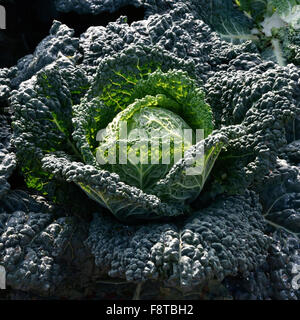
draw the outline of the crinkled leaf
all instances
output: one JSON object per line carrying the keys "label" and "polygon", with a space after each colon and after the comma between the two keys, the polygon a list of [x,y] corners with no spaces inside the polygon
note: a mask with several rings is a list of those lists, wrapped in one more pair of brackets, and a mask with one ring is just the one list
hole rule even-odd
{"label": "crinkled leaf", "polygon": [[209,175],[223,147],[227,145],[228,141],[226,136],[220,134],[215,136],[213,135],[204,140],[201,141],[187,151],[183,159],[178,162],[174,166],[166,176],[166,178],[160,180],[154,188],[153,192],[166,201],[176,202],[180,202],[188,200],[192,201],[200,194]]}
{"label": "crinkled leaf", "polygon": [[61,154],[45,156],[42,161],[44,170],[51,172],[58,178],[67,180],[69,182],[74,182],[81,187],[86,194],[92,199],[100,203],[114,214],[120,221],[127,221],[137,219],[156,219],[165,216],[175,216],[183,214],[185,209],[184,204],[174,206],[163,202],[156,196],[147,194],[137,188],[127,185],[119,179],[118,175],[110,173],[104,170],[99,170],[92,166],[76,162],[71,162],[65,154]]}

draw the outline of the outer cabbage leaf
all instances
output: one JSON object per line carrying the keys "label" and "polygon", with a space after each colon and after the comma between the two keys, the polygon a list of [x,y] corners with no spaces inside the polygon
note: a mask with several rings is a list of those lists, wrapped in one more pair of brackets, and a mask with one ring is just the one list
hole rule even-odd
{"label": "outer cabbage leaf", "polygon": [[292,65],[287,68],[280,67],[272,62],[266,62],[247,70],[243,70],[243,63],[236,63],[239,70],[217,72],[206,84],[208,101],[215,113],[216,126],[220,125],[228,126],[240,123],[236,128],[241,130],[239,138],[230,140],[230,144],[219,157],[211,174],[215,179],[215,192],[240,192],[243,183],[253,185],[276,166],[276,158],[280,149],[287,144],[287,137],[288,129],[300,114],[299,102],[299,89],[298,85],[299,69]]}
{"label": "outer cabbage leaf", "polygon": [[221,38],[229,42],[236,44],[244,42],[248,40],[253,40],[257,39],[256,36],[251,33],[252,25],[252,20],[235,7],[232,0],[220,0],[204,1],[192,0],[190,5],[197,15],[215,31],[221,36]]}
{"label": "outer cabbage leaf", "polygon": [[[30,296],[35,295],[46,298],[65,298],[78,297],[78,291],[85,287],[91,287],[99,269],[95,268],[93,257],[83,243],[87,236],[89,224],[86,220],[74,216],[70,216],[62,207],[56,206],[42,197],[18,190],[9,192],[5,197],[0,200],[0,265],[6,269],[6,282],[8,294],[14,291],[21,291]],[[86,217],[89,213],[90,208],[88,198],[86,202],[81,202]]]}
{"label": "outer cabbage leaf", "polygon": [[41,161],[45,153],[51,153],[55,151],[66,151],[76,159],[80,159],[80,155],[71,140],[72,128],[72,107],[73,101],[77,101],[78,97],[85,92],[88,84],[86,77],[80,68],[76,69],[73,62],[67,58],[62,56],[56,62],[51,64],[40,71],[31,79],[22,83],[18,91],[14,91],[11,100],[11,105],[14,110],[13,123],[14,134],[12,140],[17,150],[17,155],[28,187],[36,189],[56,200],[65,201],[68,187],[63,181],[57,181],[53,178],[53,174],[45,172],[42,168]]}
{"label": "outer cabbage leaf", "polygon": [[[175,165],[166,176],[166,177],[160,180],[154,188],[154,193],[158,195],[160,199],[165,199],[171,201],[179,202],[188,200],[190,202],[196,199],[202,190],[207,179],[223,147],[227,146],[228,144],[230,133],[230,129],[225,132],[213,134],[206,139],[198,143],[189,149],[184,158]],[[198,163],[192,160],[193,158],[197,158],[197,154],[201,154],[202,149],[204,152],[204,159],[201,159]],[[233,134],[234,130],[231,133],[231,139]]]}
{"label": "outer cabbage leaf", "polygon": [[268,0],[235,0],[235,1],[240,8],[242,10],[249,14],[251,14],[251,16],[256,22],[259,21],[263,20],[265,12],[266,12],[268,5]]}
{"label": "outer cabbage leaf", "polygon": [[204,284],[211,279],[217,279],[221,282],[227,275],[245,274],[264,262],[266,253],[269,247],[270,239],[263,232],[265,225],[261,213],[261,207],[255,194],[247,191],[244,196],[222,197],[207,208],[195,212],[188,218],[177,222],[134,225],[123,225],[111,218],[96,213],[90,227],[89,236],[86,243],[94,255],[96,265],[107,270],[110,277],[117,278],[124,278],[128,281],[141,282],[148,280],[164,280],[167,285],[189,290],[199,284]]}
{"label": "outer cabbage leaf", "polygon": [[137,219],[156,219],[165,216],[176,216],[184,213],[185,208],[183,204],[175,206],[170,205],[161,201],[158,197],[144,193],[143,191],[137,188],[127,185],[119,179],[118,175],[104,170],[100,170],[90,165],[85,165],[79,162],[71,162],[66,155],[59,154],[57,155],[51,155],[43,157],[43,168],[47,171],[53,173],[57,178],[64,179],[69,182],[74,182],[81,187],[84,192],[92,199],[100,203],[114,214],[120,221],[127,221]]}

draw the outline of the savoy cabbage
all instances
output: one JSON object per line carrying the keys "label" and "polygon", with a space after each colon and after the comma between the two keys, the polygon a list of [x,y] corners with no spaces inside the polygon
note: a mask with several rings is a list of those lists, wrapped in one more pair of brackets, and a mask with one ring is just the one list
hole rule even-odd
{"label": "savoy cabbage", "polygon": [[[90,84],[82,69],[76,69],[69,60],[63,57],[55,63],[38,72],[34,82],[32,94],[16,94],[15,112],[13,125],[15,133],[14,140],[28,186],[47,193],[56,182],[52,183],[54,176],[59,176],[80,186],[90,197],[103,205],[121,219],[125,219],[131,216],[139,216],[152,218],[182,214],[186,205],[185,200],[194,199],[198,196],[227,138],[226,134],[213,135],[213,119],[211,109],[205,101],[203,92],[185,72],[169,69],[181,64],[178,59],[169,59],[168,69],[164,66],[169,58],[158,52],[158,57],[149,56],[142,61],[137,57],[123,69],[117,64],[106,73],[106,78],[101,77],[111,61],[107,59],[100,64],[94,81]],[[175,140],[170,139],[171,163],[164,165],[162,161],[162,148],[158,148],[158,164],[142,165],[142,156],[151,158],[151,149],[142,150],[138,149],[140,159],[137,164],[130,160],[127,164],[103,164],[96,155],[106,153],[101,149],[110,150],[116,145],[120,146],[115,133],[121,121],[127,121],[130,135],[133,125],[143,120],[132,120],[133,116],[141,117],[140,111],[150,113],[143,118],[156,116],[156,120],[152,124],[146,123],[144,127],[158,129],[158,138],[165,132],[169,138],[180,134],[179,127],[194,130],[203,128],[205,140],[199,141],[193,148],[193,140],[186,153],[176,161],[174,156]],[[203,171],[196,175],[184,173],[198,164],[192,160],[202,147],[204,151]],[[98,137],[99,129],[106,129],[105,141],[99,146]],[[163,117],[157,117],[160,112],[166,117],[165,124],[159,122]],[[135,147],[128,137],[127,147]],[[26,113],[20,104],[26,104]],[[26,96],[31,100],[25,102]],[[61,73],[59,63],[63,68]]]}
{"label": "savoy cabbage", "polygon": [[[5,92],[10,95],[10,107],[13,112],[13,148],[9,145],[5,133],[1,150],[5,156],[11,152],[11,161],[2,161],[1,174],[5,182],[4,191],[0,193],[0,261],[8,269],[8,283],[14,288],[37,292],[43,295],[58,294],[63,295],[67,285],[108,275],[140,284],[148,280],[163,281],[174,287],[188,289],[213,279],[233,281],[250,276],[251,284],[240,281],[251,298],[270,298],[299,296],[282,279],[286,272],[289,280],[292,276],[289,260],[297,261],[298,244],[295,237],[299,232],[297,209],[299,201],[299,155],[297,150],[299,135],[299,69],[293,65],[283,66],[262,59],[253,43],[236,37],[232,44],[224,42],[207,24],[215,24],[210,14],[215,8],[227,28],[219,29],[223,39],[226,31],[240,31],[236,23],[253,28],[253,20],[230,1],[190,1],[184,3],[179,1],[162,14],[154,14],[129,26],[124,17],[106,27],[91,27],[77,40],[71,29],[55,21],[50,36],[43,41],[34,55],[23,59],[12,74],[13,81],[5,81]],[[120,167],[116,164],[99,164],[96,151],[118,141],[114,126],[119,124],[120,117],[128,117],[133,130],[141,125],[146,131],[145,115],[150,115],[159,132],[168,127],[176,135],[175,125],[179,124],[188,129],[197,129],[200,121],[205,131],[203,142],[193,144],[180,162],[169,164],[156,174],[139,177],[137,173],[149,168],[141,166]],[[29,187],[68,208],[67,201],[81,201],[82,219],[77,219],[78,209],[61,213],[59,208],[44,208],[32,197],[9,190],[8,179],[16,164],[14,150],[17,154],[18,165]],[[187,176],[183,174],[189,166],[188,160],[204,147],[207,162],[202,175]],[[168,217],[157,221],[128,224],[129,220],[139,218],[150,219]],[[233,26],[225,12],[237,13]],[[1,119],[1,127],[7,133],[9,124]],[[273,234],[274,227],[279,229],[280,242]],[[293,238],[293,244],[281,243],[287,238]],[[105,134],[97,140],[98,132],[103,129]],[[122,223],[102,207],[109,209]],[[221,10],[225,2],[229,11]],[[265,289],[258,282],[262,277]],[[248,32],[250,39],[258,37]],[[129,168],[134,172],[131,176],[127,174]],[[65,51],[69,42],[70,52]]]}

